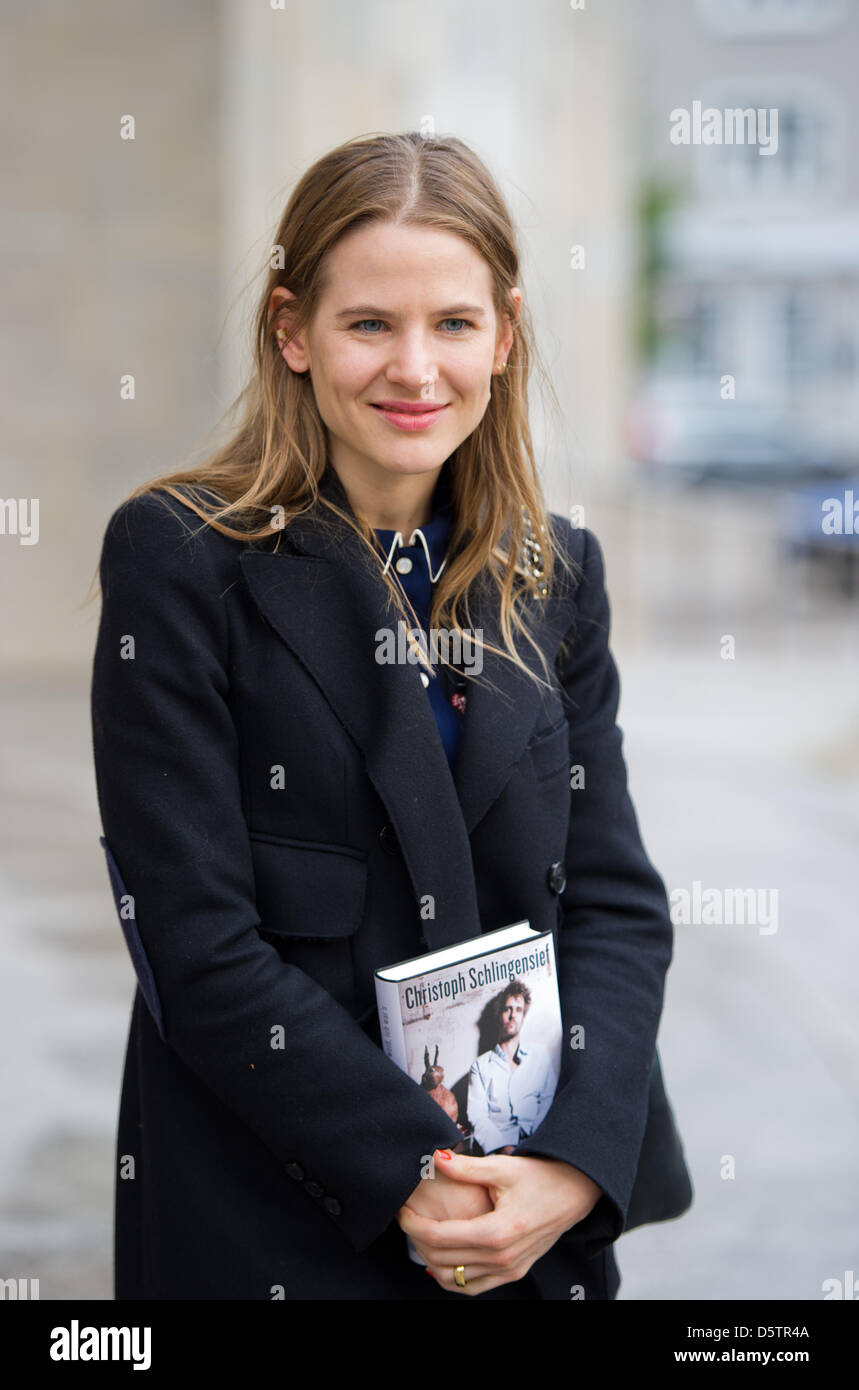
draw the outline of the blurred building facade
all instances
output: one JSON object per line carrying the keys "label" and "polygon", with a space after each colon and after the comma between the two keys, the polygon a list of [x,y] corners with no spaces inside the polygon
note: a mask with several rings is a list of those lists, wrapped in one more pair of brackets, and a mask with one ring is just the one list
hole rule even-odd
{"label": "blurred building facade", "polygon": [[[698,452],[717,451],[718,430],[725,432],[728,455],[746,450],[751,464],[783,463],[789,475],[791,452],[800,475],[828,462],[847,467],[859,460],[859,163],[852,135],[859,113],[854,60],[859,47],[859,7],[839,0],[668,0],[649,8],[639,27],[641,59],[646,75],[643,171],[656,244],[647,292],[652,319],[643,354],[652,406],[635,441],[642,452],[670,464],[672,441],[646,436],[682,432],[683,412],[699,411]],[[743,141],[714,143],[673,144],[669,129],[673,111],[709,110],[777,111],[777,140],[769,151],[744,121]],[[735,395],[725,394],[724,376],[735,378]]]}
{"label": "blurred building facade", "polygon": [[76,7],[15,3],[6,7],[7,36],[0,55],[0,87],[7,128],[2,199],[4,211],[0,258],[5,311],[0,336],[6,392],[0,471],[0,498],[39,500],[38,543],[22,544],[16,535],[0,534],[0,668],[5,676],[87,676],[99,603],[84,607],[109,512],[138,484],[177,463],[218,414],[214,364],[219,329],[220,187],[219,127],[222,33],[218,9],[205,0],[186,0],[180,8],[162,0],[144,6],[87,0]]}
{"label": "blurred building facade", "polygon": [[[851,75],[859,30],[857,7],[834,0],[609,0],[584,6],[525,6],[518,0],[445,0],[428,12],[414,0],[292,0],[280,8],[238,0],[135,6],[90,0],[73,15],[16,5],[14,40],[3,54],[3,90],[14,133],[5,178],[5,354],[9,400],[0,467],[0,497],[39,499],[39,544],[3,535],[0,552],[4,668],[11,673],[87,673],[99,606],[83,607],[110,510],[139,482],[208,452],[217,421],[246,379],[251,318],[279,216],[297,177],[325,150],[359,133],[425,128],[460,135],[486,160],[510,204],[523,248],[523,285],[557,404],[533,382],[531,424],[551,507],[578,508],[606,542],[620,622],[639,635],[681,599],[692,612],[745,595],[742,557],[756,549],[762,609],[786,587],[776,535],[726,499],[713,502],[714,524],[674,513],[637,492],[641,413],[627,411],[642,368],[663,399],[663,418],[708,410],[722,430],[729,417],[763,452],[809,436],[805,460],[853,450],[859,417],[859,154],[850,138],[857,100]],[[770,157],[751,147],[672,145],[669,114],[696,101],[715,106],[779,107],[779,149]],[[726,372],[737,382],[729,416],[719,388]],[[34,88],[28,58],[37,46],[42,82]]]}
{"label": "blurred building facade", "polygon": [[[615,485],[623,447],[622,416],[631,368],[628,303],[633,267],[629,130],[636,124],[627,0],[585,7],[525,6],[518,0],[443,0],[428,10],[416,0],[290,0],[282,5],[231,0],[146,5],[90,0],[75,9],[14,4],[14,28],[2,59],[4,103],[13,131],[3,187],[7,213],[2,251],[8,403],[0,470],[0,498],[38,498],[41,536],[34,546],[4,534],[0,548],[4,671],[15,676],[55,673],[86,678],[99,606],[84,607],[107,516],[141,481],[207,454],[213,428],[244,382],[251,315],[275,227],[293,184],[311,160],[358,133],[419,129],[429,116],[438,132],[458,134],[484,158],[502,186],[522,235],[524,288],[561,413],[534,385],[533,436],[553,507],[561,511]],[[573,246],[584,248],[585,265],[573,269]]]}
{"label": "blurred building facade", "polygon": [[[224,0],[225,42],[222,299],[225,307],[252,302],[245,290],[251,268],[267,262],[271,238],[294,181],[322,153],[354,135],[425,128],[458,136],[471,145],[496,177],[519,230],[523,256],[523,284],[542,354],[561,407],[560,418],[534,383],[532,426],[552,505],[565,512],[587,493],[613,492],[623,457],[623,410],[632,370],[629,300],[634,273],[634,159],[627,135],[636,123],[635,53],[629,21],[629,0],[615,0],[583,8],[522,4],[520,0],[473,0],[432,6],[371,0],[355,5],[336,0],[297,0],[278,12],[240,0]],[[221,394],[229,399],[238,389],[248,365],[247,335],[236,314],[221,351]]]}

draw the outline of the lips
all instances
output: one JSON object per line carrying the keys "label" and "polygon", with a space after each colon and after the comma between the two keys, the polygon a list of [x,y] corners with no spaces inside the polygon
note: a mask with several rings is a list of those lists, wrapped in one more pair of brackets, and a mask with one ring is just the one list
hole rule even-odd
{"label": "lips", "polygon": [[417,432],[429,429],[442,415],[448,403],[396,401],[385,401],[378,403],[369,403],[388,424],[402,431]]}
{"label": "lips", "polygon": [[387,400],[380,402],[371,403],[376,408],[390,413],[407,414],[427,414],[446,408],[446,403],[432,402],[425,401],[415,402],[392,400]]}

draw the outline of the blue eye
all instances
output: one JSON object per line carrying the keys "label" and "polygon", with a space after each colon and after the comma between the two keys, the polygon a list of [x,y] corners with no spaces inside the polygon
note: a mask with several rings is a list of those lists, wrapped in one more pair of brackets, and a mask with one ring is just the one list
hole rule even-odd
{"label": "blue eye", "polygon": [[[368,329],[366,325],[376,325],[384,328],[384,322],[379,319],[366,319],[352,323],[351,328],[356,329],[367,336],[381,336],[378,332]],[[464,326],[459,330],[449,333],[449,336],[461,336],[463,329],[472,328],[476,325],[471,321],[456,317],[450,317],[441,321],[444,324],[455,324]]]}

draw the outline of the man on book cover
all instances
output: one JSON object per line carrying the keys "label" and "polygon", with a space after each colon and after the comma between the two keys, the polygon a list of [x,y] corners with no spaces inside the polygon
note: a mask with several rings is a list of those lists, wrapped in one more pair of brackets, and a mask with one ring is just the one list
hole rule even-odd
{"label": "man on book cover", "polygon": [[521,1139],[534,1131],[551,1105],[558,1078],[546,1048],[537,1043],[524,1044],[521,1040],[522,1027],[531,1002],[530,990],[521,980],[514,979],[494,1001],[496,1043],[493,1048],[478,1056],[468,1072],[467,1116],[475,1140],[485,1154],[499,1150],[511,1152]]}

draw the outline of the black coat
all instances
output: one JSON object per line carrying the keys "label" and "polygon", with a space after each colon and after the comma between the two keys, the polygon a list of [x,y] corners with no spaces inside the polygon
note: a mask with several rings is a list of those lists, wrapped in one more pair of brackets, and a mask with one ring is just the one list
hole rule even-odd
{"label": "black coat", "polygon": [[[539,1297],[566,1299],[581,1256],[602,1252],[629,1226],[673,1218],[688,1208],[693,1193],[654,1049],[673,937],[665,889],[642,844],[627,786],[601,549],[593,534],[556,517],[582,578],[555,598],[534,601],[540,645],[553,668],[562,637],[573,642],[554,689],[544,693],[509,662],[486,655],[479,686],[469,682],[461,748],[452,776],[417,666],[376,663],[376,631],[396,625],[381,582],[348,532],[332,540],[306,515],[280,532],[280,549],[229,540],[173,500],[146,495],[118,507],[106,529],[101,561],[103,604],[93,668],[92,721],[98,798],[111,883],[138,981],[125,1064],[117,1146],[116,1297],[122,1298],[329,1299],[401,1298],[405,1239],[394,1217],[419,1180],[422,1157],[462,1138],[441,1107],[380,1051],[373,982],[375,968],[523,919],[555,934],[565,1031],[583,1024],[585,1048],[565,1048],[557,1093],[548,1116],[517,1152],[563,1159],[591,1176],[607,1195],[531,1269]],[[472,625],[499,642],[489,589],[472,606]],[[585,768],[585,789],[570,791],[570,764]],[[324,486],[349,506],[330,468]]]}

